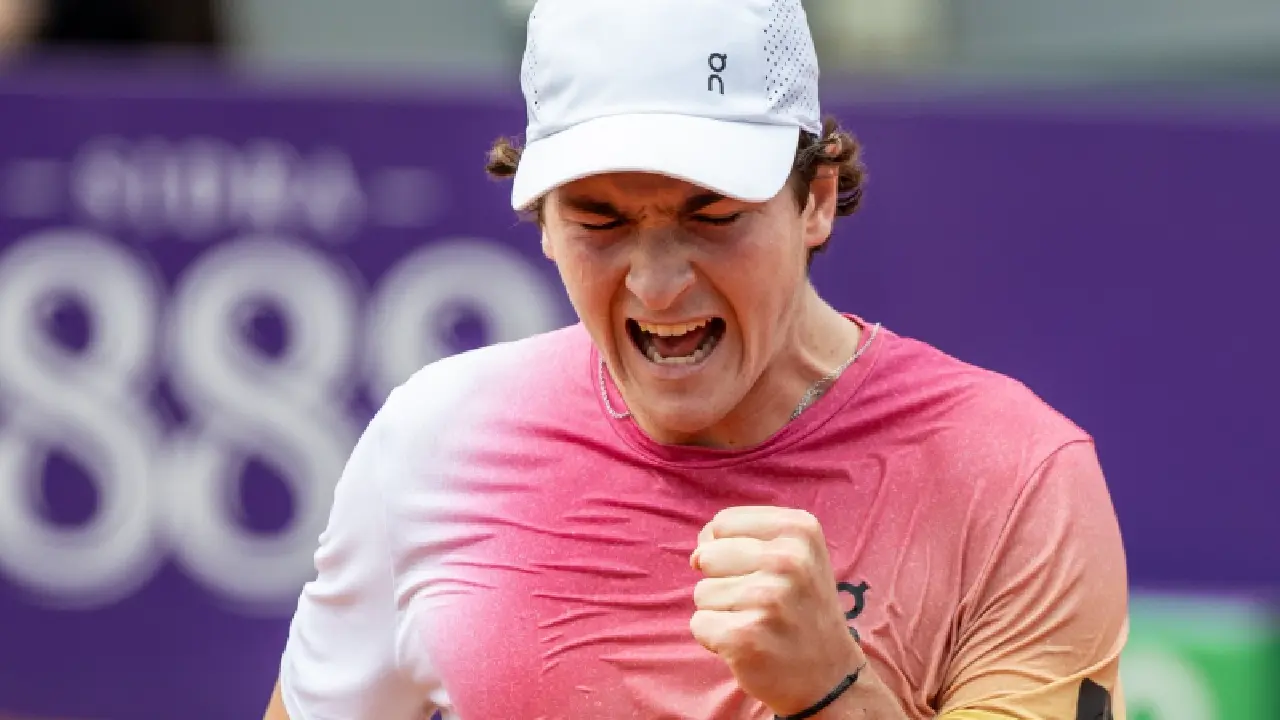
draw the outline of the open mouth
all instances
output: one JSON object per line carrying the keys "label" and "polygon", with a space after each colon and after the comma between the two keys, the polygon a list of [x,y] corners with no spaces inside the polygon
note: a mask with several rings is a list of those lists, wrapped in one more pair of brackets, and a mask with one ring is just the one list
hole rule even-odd
{"label": "open mouth", "polygon": [[661,365],[695,365],[706,359],[715,348],[725,333],[726,325],[722,318],[708,318],[693,323],[675,324],[670,325],[643,323],[630,319],[626,320],[628,333],[640,352],[652,362]]}

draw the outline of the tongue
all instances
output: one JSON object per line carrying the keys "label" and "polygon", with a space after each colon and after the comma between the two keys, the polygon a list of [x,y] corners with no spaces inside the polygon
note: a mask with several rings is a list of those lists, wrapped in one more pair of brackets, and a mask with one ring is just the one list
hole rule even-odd
{"label": "tongue", "polygon": [[660,355],[667,358],[687,356],[693,354],[710,332],[708,325],[680,336],[669,337],[649,335],[651,342]]}

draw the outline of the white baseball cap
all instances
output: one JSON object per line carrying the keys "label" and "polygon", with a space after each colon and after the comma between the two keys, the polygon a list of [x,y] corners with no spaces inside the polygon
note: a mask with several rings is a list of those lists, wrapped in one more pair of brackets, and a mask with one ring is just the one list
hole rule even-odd
{"label": "white baseball cap", "polygon": [[800,0],[538,0],[530,15],[521,81],[529,115],[524,149],[513,185],[512,207],[525,211],[546,194],[565,183],[601,173],[633,171],[668,175],[745,202],[765,202],[782,190],[792,170],[801,131],[820,135],[819,69],[807,17]]}

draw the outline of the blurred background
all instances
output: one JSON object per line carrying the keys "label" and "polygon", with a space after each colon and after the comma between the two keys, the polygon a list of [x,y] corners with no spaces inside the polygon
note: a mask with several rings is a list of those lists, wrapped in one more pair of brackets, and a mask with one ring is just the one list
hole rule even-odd
{"label": "blurred background", "polygon": [[[493,137],[523,132],[524,112],[516,81],[529,0],[0,0],[0,714],[23,720],[239,719],[260,717],[337,475],[357,435],[389,390],[425,363],[479,345],[536,334],[574,321],[552,267],[538,255],[536,229],[516,222],[505,186],[485,179],[482,160]],[[813,271],[816,284],[838,306],[1020,379],[1096,437],[1125,535],[1133,590],[1133,633],[1123,671],[1133,720],[1280,720],[1280,639],[1273,609],[1280,585],[1279,344],[1273,325],[1280,308],[1280,4],[1273,0],[813,0],[807,3],[824,65],[825,104],[863,139],[872,178],[864,211],[843,225]]]}

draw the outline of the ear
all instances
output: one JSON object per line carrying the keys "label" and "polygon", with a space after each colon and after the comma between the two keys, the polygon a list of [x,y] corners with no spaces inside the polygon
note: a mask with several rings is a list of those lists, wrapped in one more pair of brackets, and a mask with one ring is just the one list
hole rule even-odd
{"label": "ear", "polygon": [[541,248],[545,257],[554,262],[555,260],[555,255],[553,242],[548,230],[548,217],[549,209],[551,202],[549,194],[541,200],[536,208],[536,222],[541,234]]}
{"label": "ear", "polygon": [[555,261],[555,257],[552,240],[544,224],[541,228],[541,245],[542,251],[545,257],[554,262]]}
{"label": "ear", "polygon": [[804,230],[806,247],[812,249],[827,242],[833,231],[838,199],[838,169],[834,166],[825,166],[820,168],[810,186],[808,204],[803,213]]}

